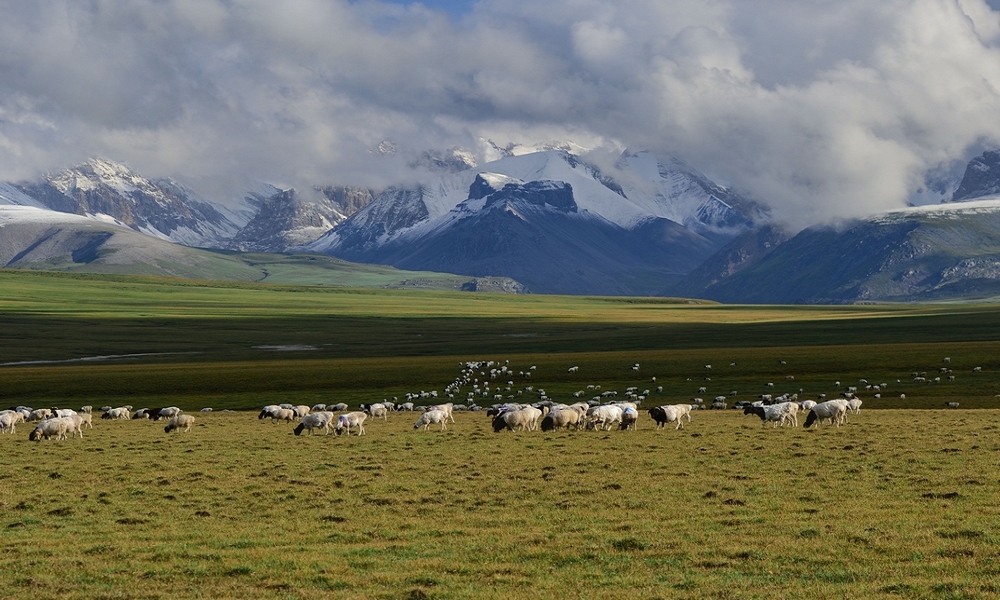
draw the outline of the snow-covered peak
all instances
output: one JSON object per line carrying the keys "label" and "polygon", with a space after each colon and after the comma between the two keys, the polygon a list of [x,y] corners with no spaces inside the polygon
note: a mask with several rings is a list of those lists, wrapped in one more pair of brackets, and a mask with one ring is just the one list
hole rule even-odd
{"label": "snow-covered peak", "polygon": [[958,218],[970,215],[983,214],[991,214],[1000,212],[1000,194],[985,196],[975,200],[959,202],[901,208],[870,217],[870,221],[878,223],[896,223],[912,218],[920,218],[920,217],[945,219]]}
{"label": "snow-covered peak", "polygon": [[34,206],[16,205],[0,205],[0,228],[15,223],[84,223],[93,222],[90,218],[84,216],[60,212]]}
{"label": "snow-covered peak", "polygon": [[34,198],[26,194],[19,189],[9,184],[0,182],[0,205],[31,206],[29,207],[45,208],[44,205]]}
{"label": "snow-covered peak", "polygon": [[104,186],[122,194],[128,194],[138,189],[151,187],[152,183],[131,171],[128,167],[120,163],[106,159],[95,158],[89,160],[83,164],[48,177],[49,182],[60,192],[67,195],[71,195],[76,191],[89,191]]}

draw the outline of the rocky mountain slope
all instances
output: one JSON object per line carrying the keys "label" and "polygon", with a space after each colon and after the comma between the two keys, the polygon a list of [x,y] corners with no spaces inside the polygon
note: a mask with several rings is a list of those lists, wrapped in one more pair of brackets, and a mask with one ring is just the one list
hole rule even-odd
{"label": "rocky mountain slope", "polygon": [[663,161],[647,153],[625,153],[617,165],[606,172],[565,151],[553,150],[513,156],[411,187],[389,189],[331,232],[303,248],[351,260],[475,275],[488,274],[515,278],[534,292],[588,294],[657,294],[765,214],[761,206],[717,185],[676,161]]}
{"label": "rocky mountain slope", "polygon": [[168,179],[150,180],[138,175],[119,163],[100,159],[92,159],[84,164],[50,176],[36,182],[26,182],[15,185],[18,191],[34,200],[35,204],[60,212],[82,215],[122,224],[135,230],[159,238],[198,247],[222,247],[239,230],[240,225],[209,202],[200,199],[192,192]]}
{"label": "rocky mountain slope", "polygon": [[691,274],[685,284],[672,289],[692,296],[734,303],[813,303],[830,304],[878,301],[923,301],[1000,296],[1000,197],[967,202],[905,209],[843,224],[839,227],[810,227],[760,256],[759,260],[726,277],[713,277],[719,270],[714,257]]}

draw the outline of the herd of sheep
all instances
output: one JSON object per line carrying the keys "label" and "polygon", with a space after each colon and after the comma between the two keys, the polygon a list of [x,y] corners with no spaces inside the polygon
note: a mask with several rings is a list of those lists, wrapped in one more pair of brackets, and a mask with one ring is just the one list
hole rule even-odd
{"label": "herd of sheep", "polygon": [[[307,405],[267,405],[260,412],[257,419],[298,424],[292,432],[297,436],[304,432],[365,435],[365,420],[387,419],[392,412],[418,412],[413,428],[427,430],[433,425],[445,430],[454,420],[454,411],[484,411],[490,420],[494,431],[610,430],[616,426],[624,431],[637,429],[640,405],[663,390],[652,376],[654,390],[628,386],[620,400],[616,390],[603,390],[596,383],[571,394],[578,401],[568,404],[552,400],[543,389],[526,384],[537,370],[535,366],[514,372],[507,361],[471,361],[460,363],[461,373],[444,388],[442,403],[433,402],[441,396],[436,390],[407,393],[403,402],[395,398],[377,403],[360,405],[360,410],[351,410],[346,403]],[[809,427],[828,421],[838,427],[845,422],[849,413],[859,413],[863,401],[857,397],[858,385],[845,386],[838,399],[826,400],[824,393],[814,400],[798,400],[798,392],[775,396],[771,393],[761,394],[756,401],[738,401],[734,408],[742,409],[744,415],[758,415],[762,425],[797,427],[799,413],[806,414],[804,426]],[[83,428],[93,428],[91,406],[83,406],[79,412],[68,409],[35,409],[20,405],[14,409],[0,411],[0,433],[13,433],[19,423],[36,423],[29,436],[29,440],[83,438]],[[132,410],[132,406],[112,407],[101,407],[101,418],[109,420],[168,419],[164,432],[190,431],[195,419],[177,407]],[[673,424],[679,430],[692,420],[692,412],[706,407],[704,401],[696,396],[690,404],[664,404],[645,410],[657,429]],[[862,378],[859,383],[877,399],[889,385],[869,383]],[[726,409],[728,396],[718,396],[709,404],[711,409]],[[494,402],[485,408],[476,404],[483,397]],[[914,382],[926,381],[923,373],[913,373]],[[951,370],[946,367],[940,370],[953,381]],[[579,366],[572,366],[566,371],[571,374],[579,372]],[[640,370],[640,364],[630,365],[633,372]],[[707,387],[702,385],[697,392],[706,393]],[[537,397],[525,403],[525,395]],[[764,388],[774,388],[774,383],[766,383]],[[957,409],[957,403],[949,403],[949,407]],[[835,387],[841,388],[841,381],[835,381]],[[580,399],[593,393],[589,400]],[[982,372],[977,366],[972,372]]]}
{"label": "herd of sheep", "polygon": [[[0,433],[15,433],[17,423],[35,423],[28,440],[37,441],[44,439],[65,440],[71,437],[83,437],[83,428],[93,428],[92,416],[93,406],[84,406],[79,410],[51,408],[35,409],[25,406],[19,406],[13,409],[0,411]],[[131,405],[114,408],[106,406],[101,408],[101,418],[107,420],[149,419],[154,420],[169,419],[164,430],[166,434],[176,430],[190,431],[195,420],[193,416],[185,414],[178,407],[169,407],[154,409],[139,409],[133,413]]]}

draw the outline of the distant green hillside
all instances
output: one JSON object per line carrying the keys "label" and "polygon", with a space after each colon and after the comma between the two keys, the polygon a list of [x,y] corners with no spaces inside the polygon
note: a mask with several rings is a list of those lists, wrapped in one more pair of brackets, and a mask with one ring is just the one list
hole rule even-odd
{"label": "distant green hillside", "polygon": [[0,223],[0,265],[22,270],[127,275],[165,276],[186,279],[361,287],[514,292],[525,291],[518,283],[506,278],[480,278],[442,273],[405,271],[386,266],[358,264],[322,255],[244,253],[194,248],[172,243],[122,227],[73,215],[52,214],[38,211]]}

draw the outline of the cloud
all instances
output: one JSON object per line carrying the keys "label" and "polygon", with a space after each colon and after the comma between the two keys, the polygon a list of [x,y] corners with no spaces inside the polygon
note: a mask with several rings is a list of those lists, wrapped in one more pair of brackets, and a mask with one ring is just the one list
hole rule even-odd
{"label": "cloud", "polygon": [[[487,156],[486,138],[501,144],[570,139],[589,145],[653,149],[676,157],[773,205],[775,217],[795,227],[899,207],[923,184],[923,173],[961,163],[977,148],[1000,144],[1000,17],[984,0],[762,0],[751,3],[733,0],[481,0],[460,18],[417,4],[335,0],[96,0],[0,1],[5,17],[0,23],[0,179],[23,179],[98,155],[124,160],[144,174],[198,182],[216,192],[251,178],[299,188],[328,183],[381,185],[414,177],[406,158],[430,148],[466,147]],[[382,140],[391,139],[401,151],[390,158],[369,152]]]}

